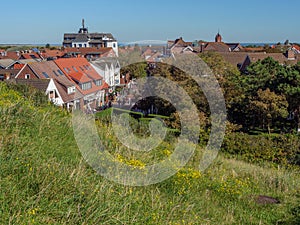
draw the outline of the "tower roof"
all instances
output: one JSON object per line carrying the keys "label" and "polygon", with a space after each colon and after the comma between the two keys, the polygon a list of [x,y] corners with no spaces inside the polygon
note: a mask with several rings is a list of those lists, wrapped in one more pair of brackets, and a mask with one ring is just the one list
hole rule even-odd
{"label": "tower roof", "polygon": [[87,34],[88,32],[88,28],[85,27],[85,21],[86,20],[82,19],[82,28],[80,28],[78,33]]}
{"label": "tower roof", "polygon": [[215,42],[222,42],[222,37],[219,32],[219,30],[217,34],[215,37]]}

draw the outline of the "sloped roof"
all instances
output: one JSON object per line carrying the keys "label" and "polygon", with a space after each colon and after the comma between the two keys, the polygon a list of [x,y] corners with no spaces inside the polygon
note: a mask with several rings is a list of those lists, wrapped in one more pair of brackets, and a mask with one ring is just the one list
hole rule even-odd
{"label": "sloped roof", "polygon": [[71,94],[68,94],[68,88],[71,87],[75,86],[76,87],[76,84],[65,75],[56,64],[55,62],[51,61],[45,61],[43,62],[38,62],[28,65],[31,69],[43,79],[46,79],[45,74],[46,73],[49,78],[52,78],[55,84],[60,95],[65,103],[68,102],[78,99],[82,97],[82,95],[79,91],[77,87],[76,92]]}
{"label": "sloped roof", "polygon": [[16,83],[18,84],[22,84],[34,87],[35,88],[36,88],[41,91],[46,92],[47,89],[49,85],[50,81],[50,79],[16,79]]}
{"label": "sloped roof", "polygon": [[15,60],[11,59],[0,59],[0,67],[5,68],[11,65],[11,63],[12,65],[14,61],[15,63]]}
{"label": "sloped roof", "polygon": [[[77,86],[79,91],[84,95],[90,94],[102,90],[101,86],[96,86],[94,82],[92,81],[103,79],[89,63],[87,59],[80,57],[82,58],[64,58],[58,59],[54,61],[57,65],[63,72],[66,76],[80,83],[82,83],[91,82],[92,86],[92,88],[87,90],[82,90],[78,84]],[[67,68],[68,72],[67,73],[65,69],[63,68]]]}
{"label": "sloped roof", "polygon": [[232,51],[236,50],[238,48],[241,50],[243,50],[243,47],[238,43],[226,43],[227,47],[228,45],[231,50]]}
{"label": "sloped roof", "polygon": [[0,59],[9,59],[18,60],[20,58],[21,54],[19,52],[13,51],[7,51],[6,50],[5,55],[0,54],[2,55],[0,55]]}
{"label": "sloped roof", "polygon": [[242,64],[244,61],[248,53],[246,52],[219,52],[220,55],[223,56],[224,60],[233,65],[233,66],[237,66],[238,64]]}
{"label": "sloped roof", "polygon": [[23,59],[33,59],[38,61],[42,59],[40,57],[37,53],[34,52],[30,52],[32,53],[22,53],[20,58]]}
{"label": "sloped roof", "polygon": [[45,77],[45,73],[47,74],[49,78],[55,79],[56,80],[60,83],[66,87],[71,87],[75,85],[72,81],[68,79],[56,64],[55,62],[51,61],[44,61],[42,62],[38,62],[30,64],[29,65],[32,70],[42,78],[46,79],[47,77]]}
{"label": "sloped roof", "polygon": [[100,55],[104,54],[113,50],[113,49],[109,47],[110,48],[102,48],[94,47],[78,48],[68,47],[63,50],[64,54],[69,53],[74,53],[84,55],[84,56],[90,54],[100,54]]}
{"label": "sloped roof", "polygon": [[45,49],[45,51],[44,49],[42,53],[41,51],[41,55],[45,58],[49,58],[51,57],[53,58],[58,57],[62,57],[63,53],[64,55],[63,51],[59,50],[55,50]]}
{"label": "sloped roof", "polygon": [[226,44],[222,42],[207,42],[204,48],[204,51],[210,51],[225,52],[230,52],[230,47]]}
{"label": "sloped roof", "polygon": [[111,33],[84,33],[84,35],[81,34],[83,33],[65,33],[64,36],[65,39],[73,39],[72,41],[76,40],[78,38],[79,41],[82,37],[83,38],[98,39],[103,40],[101,39],[107,38],[112,40],[116,40],[115,39]]}

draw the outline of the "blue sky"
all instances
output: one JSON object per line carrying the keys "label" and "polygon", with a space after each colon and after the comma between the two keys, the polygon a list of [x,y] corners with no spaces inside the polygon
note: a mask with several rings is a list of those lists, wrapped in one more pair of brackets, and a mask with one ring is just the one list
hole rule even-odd
{"label": "blue sky", "polygon": [[239,42],[243,43],[256,42],[284,42],[287,38],[292,42],[300,42],[299,14],[300,0],[253,0],[249,1],[237,0],[226,1],[216,0],[209,1],[193,0],[176,1],[164,0],[153,0],[149,1],[141,0],[65,0],[53,0],[49,1],[33,0],[20,0],[8,1],[1,1],[1,22],[0,43],[52,43],[61,43],[63,34],[69,32],[77,32],[81,25],[81,21],[83,17],[90,32],[110,32],[121,42],[128,42],[144,40],[161,40],[174,39],[182,36],[186,41],[201,40],[212,41],[219,29],[225,42]]}

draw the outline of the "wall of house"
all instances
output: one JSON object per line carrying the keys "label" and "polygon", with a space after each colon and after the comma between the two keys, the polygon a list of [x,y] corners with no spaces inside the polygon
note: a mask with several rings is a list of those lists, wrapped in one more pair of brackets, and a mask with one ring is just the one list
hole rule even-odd
{"label": "wall of house", "polygon": [[117,57],[118,57],[118,43],[115,41],[111,42],[113,41],[108,41],[107,43],[106,41],[106,46],[104,47],[111,47],[114,51]]}
{"label": "wall of house", "polygon": [[20,72],[18,75],[19,76],[15,78],[18,79],[27,79],[26,76],[26,74],[29,74],[30,75],[29,79],[38,79],[38,78],[28,66],[25,66]]}
{"label": "wall of house", "polygon": [[[55,105],[59,106],[63,106],[64,103],[63,100],[60,95],[59,92],[52,79],[51,80],[46,91],[47,96],[48,94],[49,100],[50,101],[52,101]],[[55,99],[51,99],[49,95],[49,94],[51,91],[55,91],[58,96],[57,95]]]}
{"label": "wall of house", "polygon": [[77,46],[77,48],[81,46],[82,47],[90,47],[88,42],[74,42],[71,44],[73,45],[71,46],[76,48]]}

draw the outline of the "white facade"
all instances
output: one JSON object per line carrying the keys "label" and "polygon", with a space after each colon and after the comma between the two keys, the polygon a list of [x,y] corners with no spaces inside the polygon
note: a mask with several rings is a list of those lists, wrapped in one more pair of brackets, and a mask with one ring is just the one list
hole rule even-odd
{"label": "white facade", "polygon": [[107,41],[106,44],[107,46],[105,47],[111,47],[115,53],[118,58],[118,45],[117,41]]}
{"label": "white facade", "polygon": [[84,48],[82,47],[86,48],[84,47],[90,47],[89,42],[73,42],[72,45],[73,48]]}
{"label": "white facade", "polygon": [[50,79],[50,81],[46,90],[46,93],[45,94],[47,95],[49,100],[54,104],[58,106],[63,106],[64,103],[62,97],[61,97],[59,92],[53,80],[54,79]]}
{"label": "white facade", "polygon": [[111,87],[114,87],[120,85],[120,66],[118,60],[117,60],[113,58],[100,58],[90,63],[97,73],[101,75],[106,83]]}

